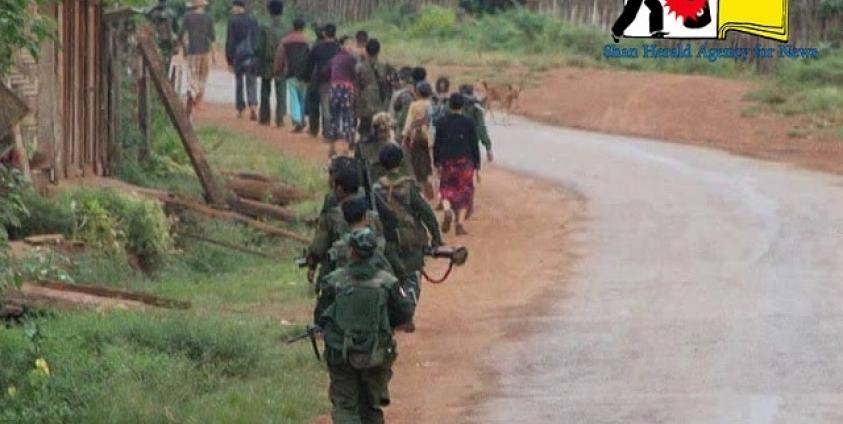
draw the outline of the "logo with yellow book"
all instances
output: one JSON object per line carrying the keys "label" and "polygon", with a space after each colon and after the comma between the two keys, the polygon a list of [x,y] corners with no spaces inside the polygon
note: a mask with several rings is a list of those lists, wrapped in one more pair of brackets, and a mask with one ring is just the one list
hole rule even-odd
{"label": "logo with yellow book", "polygon": [[621,37],[632,38],[710,39],[724,39],[729,31],[738,31],[787,43],[789,38],[788,19],[788,0],[625,0],[622,12],[611,29],[613,38],[617,43]]}

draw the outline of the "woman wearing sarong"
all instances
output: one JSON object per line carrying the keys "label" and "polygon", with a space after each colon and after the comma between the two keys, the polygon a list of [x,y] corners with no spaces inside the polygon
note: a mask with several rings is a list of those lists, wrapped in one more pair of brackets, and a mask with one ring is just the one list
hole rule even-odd
{"label": "woman wearing sarong", "polygon": [[434,188],[429,179],[433,172],[430,150],[430,122],[432,87],[426,82],[422,81],[416,85],[416,99],[411,103],[407,115],[402,136],[404,149],[408,153],[414,176],[422,189],[424,195],[429,201],[435,197]]}
{"label": "woman wearing sarong", "polygon": [[356,59],[350,54],[353,47],[349,37],[342,37],[340,41],[341,49],[330,61],[330,102],[331,120],[327,135],[330,145],[330,155],[337,154],[337,144],[340,143],[342,149],[341,154],[348,152],[349,148],[353,148],[356,128],[354,109],[355,102],[356,70]]}
{"label": "woman wearing sarong", "polygon": [[461,236],[467,234],[463,224],[465,219],[465,213],[472,204],[475,190],[474,181],[476,171],[480,169],[480,157],[479,142],[476,134],[474,122],[461,113],[465,100],[461,94],[453,94],[449,99],[449,113],[438,122],[433,151],[434,163],[438,170],[440,177],[440,194],[445,211],[445,215],[442,223],[442,233],[448,233],[455,220],[456,234]]}

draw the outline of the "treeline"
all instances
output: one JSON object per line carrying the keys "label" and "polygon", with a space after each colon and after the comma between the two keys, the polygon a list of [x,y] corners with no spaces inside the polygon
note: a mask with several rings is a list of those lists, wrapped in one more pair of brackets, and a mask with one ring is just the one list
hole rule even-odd
{"label": "treeline", "polygon": [[[481,9],[485,6],[494,8],[504,4],[520,4],[532,10],[553,15],[569,22],[597,27],[608,32],[621,10],[623,4],[622,0],[417,0],[413,1],[405,0],[290,0],[290,4],[308,17],[324,20],[330,20],[342,23],[366,20],[372,17],[378,9],[385,7],[401,8],[409,13],[416,12],[425,5],[432,4],[447,7],[469,6],[474,9]],[[843,34],[843,0],[803,0],[798,2],[790,0],[790,16],[791,44],[807,45],[827,41],[836,43]],[[729,36],[735,43],[742,44],[757,39],[743,36]],[[261,0],[251,0],[257,4],[261,4]]]}

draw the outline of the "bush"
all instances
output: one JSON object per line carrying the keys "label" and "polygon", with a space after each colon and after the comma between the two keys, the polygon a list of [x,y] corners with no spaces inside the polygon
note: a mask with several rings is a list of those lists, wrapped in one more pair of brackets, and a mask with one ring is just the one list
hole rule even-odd
{"label": "bush", "polygon": [[409,27],[408,32],[410,36],[422,38],[429,37],[446,38],[454,35],[457,31],[456,22],[456,15],[452,9],[436,6],[429,6],[424,8],[420,14]]}
{"label": "bush", "polygon": [[87,191],[82,190],[70,195],[71,204],[78,205],[75,211],[77,226],[75,236],[105,252],[119,253],[124,250],[138,257],[144,269],[153,269],[161,265],[172,249],[172,239],[170,233],[170,223],[159,204],[152,201],[122,196],[111,190]]}
{"label": "bush", "polygon": [[114,191],[107,190],[80,190],[68,192],[57,198],[44,198],[29,190],[23,197],[26,208],[32,213],[11,233],[16,239],[37,234],[58,233],[83,242],[101,254],[124,263],[127,252],[138,257],[141,267],[147,270],[153,270],[161,267],[173,248],[173,241],[170,234],[171,224],[158,202],[121,195]]}

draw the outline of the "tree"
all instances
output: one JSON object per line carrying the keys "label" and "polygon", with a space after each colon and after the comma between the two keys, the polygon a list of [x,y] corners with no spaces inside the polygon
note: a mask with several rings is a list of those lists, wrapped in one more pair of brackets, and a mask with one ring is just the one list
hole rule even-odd
{"label": "tree", "polygon": [[37,6],[48,2],[48,0],[0,0],[0,76],[6,75],[14,62],[15,54],[22,49],[28,51],[34,58],[38,58],[41,43],[54,35],[54,26],[52,20],[47,17],[37,13]]}

